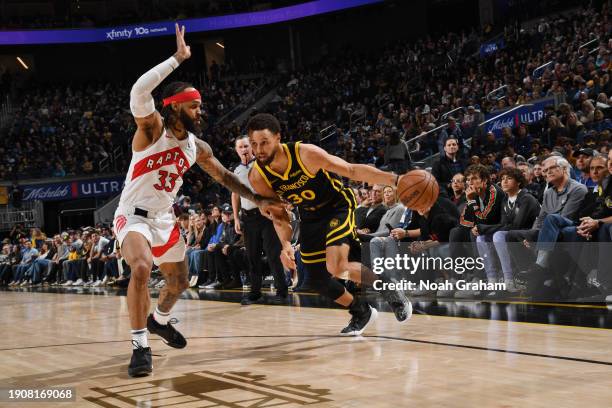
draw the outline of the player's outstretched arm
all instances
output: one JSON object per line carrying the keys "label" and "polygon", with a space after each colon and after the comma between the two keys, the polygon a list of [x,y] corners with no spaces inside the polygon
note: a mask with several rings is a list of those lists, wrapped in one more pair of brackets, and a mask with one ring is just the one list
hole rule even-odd
{"label": "player's outstretched arm", "polygon": [[138,128],[133,143],[134,150],[139,151],[143,150],[158,138],[161,134],[163,124],[160,114],[156,111],[152,91],[185,60],[191,56],[190,47],[186,45],[184,38],[185,30],[184,25],[180,30],[178,24],[175,25],[176,35],[177,50],[174,55],[151,69],[144,74],[136,81],[131,90],[130,95],[130,108]]}
{"label": "player's outstretched arm", "polygon": [[196,139],[197,153],[196,163],[215,180],[230,190],[255,203],[261,210],[264,214],[268,214],[278,208],[282,208],[281,202],[276,198],[263,197],[258,194],[253,193],[249,188],[240,181],[236,175],[223,166],[213,154],[212,150],[209,144],[199,139]]}
{"label": "player's outstretched arm", "polygon": [[[284,207],[279,208],[281,209],[276,208],[268,213],[273,222],[274,227],[282,246],[280,257],[283,265],[287,268],[292,270],[296,269],[294,250],[291,244],[292,230],[288,213]],[[260,195],[264,197],[278,197],[274,190],[269,186],[266,183],[258,172],[252,168],[249,173],[249,181],[255,191]]]}
{"label": "player's outstretched arm", "polygon": [[350,163],[336,156],[330,154],[316,145],[308,144],[300,144],[300,155],[305,166],[312,174],[316,174],[320,168],[355,181],[366,182],[370,184],[397,185],[398,176],[389,172],[385,172],[369,165]]}

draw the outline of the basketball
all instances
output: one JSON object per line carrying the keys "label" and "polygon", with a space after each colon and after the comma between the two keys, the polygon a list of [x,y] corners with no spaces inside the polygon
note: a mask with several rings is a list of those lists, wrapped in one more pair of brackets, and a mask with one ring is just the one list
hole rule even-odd
{"label": "basketball", "polygon": [[439,193],[439,187],[437,182],[431,173],[423,170],[413,170],[399,177],[397,189],[399,199],[407,208],[418,209],[429,208],[434,204],[438,197]]}

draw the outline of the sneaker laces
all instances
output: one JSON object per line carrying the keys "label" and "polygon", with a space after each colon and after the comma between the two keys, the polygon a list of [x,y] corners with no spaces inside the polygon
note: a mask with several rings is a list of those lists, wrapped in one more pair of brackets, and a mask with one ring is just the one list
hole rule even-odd
{"label": "sneaker laces", "polygon": [[[136,348],[134,349],[137,350],[140,352],[146,352],[146,348],[142,347],[142,345],[135,340],[131,340],[132,345]],[[152,356],[163,357],[162,355],[155,354],[151,353]],[[150,353],[150,349],[149,347],[149,351]]]}

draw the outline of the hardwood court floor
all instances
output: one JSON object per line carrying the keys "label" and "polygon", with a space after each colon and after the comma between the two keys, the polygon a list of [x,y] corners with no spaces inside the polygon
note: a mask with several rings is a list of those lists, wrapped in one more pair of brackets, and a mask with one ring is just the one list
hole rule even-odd
{"label": "hardwood court floor", "polygon": [[104,296],[0,291],[0,387],[76,387],[77,400],[70,403],[12,403],[0,402],[0,406],[167,407],[343,407],[609,407],[612,402],[612,331],[604,329],[424,315],[416,314],[408,324],[399,325],[390,313],[380,313],[378,321],[363,338],[343,338],[335,335],[349,320],[344,310],[260,305],[243,307],[235,303],[181,299],[175,310],[179,326],[190,342],[184,350],[169,349],[156,336],[151,338],[152,351],[163,356],[154,358],[154,375],[133,380],[127,376],[126,367],[131,354],[126,300],[124,296]]}

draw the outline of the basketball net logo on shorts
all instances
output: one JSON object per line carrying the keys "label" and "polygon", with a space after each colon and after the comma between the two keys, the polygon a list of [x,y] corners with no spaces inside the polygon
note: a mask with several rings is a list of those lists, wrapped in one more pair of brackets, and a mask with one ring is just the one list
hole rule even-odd
{"label": "basketball net logo on shorts", "polygon": [[339,220],[335,218],[331,220],[330,219],[329,226],[329,227],[333,228],[337,226],[339,224]]}

